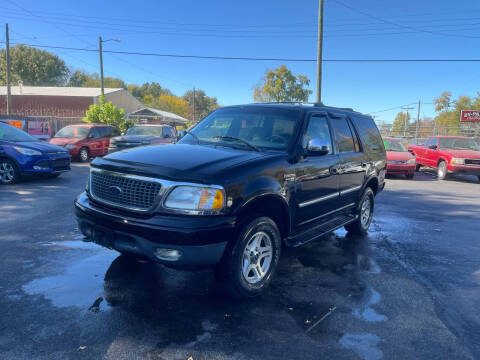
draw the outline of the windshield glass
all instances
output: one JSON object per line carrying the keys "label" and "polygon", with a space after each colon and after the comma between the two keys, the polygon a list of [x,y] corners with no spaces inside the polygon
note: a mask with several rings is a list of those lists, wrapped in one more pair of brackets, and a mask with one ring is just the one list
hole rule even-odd
{"label": "windshield glass", "polygon": [[403,152],[407,151],[404,145],[399,141],[395,140],[387,139],[388,140],[384,140],[385,149],[388,151],[398,151]]}
{"label": "windshield glass", "polygon": [[126,133],[126,135],[145,135],[161,137],[162,135],[162,127],[160,126],[133,126],[133,127],[129,129]]}
{"label": "windshield glass", "polygon": [[12,126],[0,122],[0,140],[10,141],[17,142],[27,142],[38,141],[37,139],[31,136],[25,132]]}
{"label": "windshield glass", "polygon": [[[190,131],[194,136],[187,134],[179,143],[186,143],[205,142],[250,149],[261,148],[279,150],[286,149],[292,141],[296,122],[300,115],[299,110],[255,107],[241,107],[233,108],[219,109],[208,116]],[[236,142],[234,138],[241,139]]]}
{"label": "windshield glass", "polygon": [[439,143],[439,147],[443,149],[447,149],[468,150],[475,150],[480,151],[480,147],[479,146],[473,139],[461,138],[441,138]]}
{"label": "windshield glass", "polygon": [[57,138],[84,138],[86,137],[88,133],[90,128],[89,127],[75,126],[68,126],[63,128],[54,136]]}

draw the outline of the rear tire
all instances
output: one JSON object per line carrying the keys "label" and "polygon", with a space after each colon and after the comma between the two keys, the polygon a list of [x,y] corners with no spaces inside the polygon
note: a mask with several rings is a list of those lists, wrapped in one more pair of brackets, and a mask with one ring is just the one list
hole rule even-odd
{"label": "rear tire", "polygon": [[413,179],[414,177],[414,173],[408,173],[407,175],[406,173],[406,178],[409,179]]}
{"label": "rear tire", "polygon": [[416,164],[415,169],[416,172],[419,172],[421,167],[421,165],[420,164]]}
{"label": "rear tire", "polygon": [[480,183],[480,175],[477,176],[477,177]]}
{"label": "rear tire", "polygon": [[349,233],[357,235],[363,235],[367,233],[373,217],[374,203],[374,194],[371,188],[367,187],[364,192],[357,208],[357,212],[358,218],[353,222],[345,226],[345,228]]}
{"label": "rear tire", "polygon": [[5,159],[0,159],[0,184],[7,185],[14,184],[18,182],[20,180],[21,176],[20,172],[17,167],[15,163],[11,160],[7,159],[3,158]]}
{"label": "rear tire", "polygon": [[438,163],[437,172],[437,176],[438,180],[444,180],[448,179],[448,175],[447,167],[445,161],[441,161]]}
{"label": "rear tire", "polygon": [[88,162],[88,161],[90,158],[90,154],[88,148],[84,147],[79,150],[79,156],[78,154],[79,161],[83,163]]}
{"label": "rear tire", "polygon": [[224,283],[226,289],[231,296],[235,298],[251,298],[260,295],[268,286],[272,278],[278,263],[280,257],[281,247],[281,238],[280,233],[276,224],[273,220],[267,217],[259,217],[254,219],[241,228],[236,242],[232,248],[225,251],[228,251],[224,260],[215,268],[215,278]]}

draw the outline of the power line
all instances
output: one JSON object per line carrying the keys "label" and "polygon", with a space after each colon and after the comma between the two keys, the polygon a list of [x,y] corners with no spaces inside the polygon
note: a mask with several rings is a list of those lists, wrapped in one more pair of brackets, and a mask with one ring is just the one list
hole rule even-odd
{"label": "power line", "polygon": [[[316,62],[316,59],[283,58],[243,57],[219,56],[187,55],[181,54],[151,53],[128,51],[103,50],[104,53],[130,55],[159,57],[184,58],[203,59],[226,60],[257,61],[270,61],[293,62]],[[480,59],[409,59],[399,59],[324,59],[323,61],[327,62],[348,63],[346,62],[365,63],[391,63],[396,62],[405,63],[418,62],[422,63],[437,62],[444,63],[453,62],[457,63],[480,62]],[[69,47],[49,45],[31,44],[22,44],[27,46],[43,48],[58,49],[79,51],[92,52],[96,52],[99,50],[88,48]],[[16,42],[15,45],[19,45]]]}

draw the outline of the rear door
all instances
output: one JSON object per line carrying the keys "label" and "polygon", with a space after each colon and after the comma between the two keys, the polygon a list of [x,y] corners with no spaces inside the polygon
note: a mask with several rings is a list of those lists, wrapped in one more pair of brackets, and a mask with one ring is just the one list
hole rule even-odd
{"label": "rear door", "polygon": [[308,155],[295,165],[296,191],[295,190],[296,210],[296,223],[300,226],[313,221],[319,220],[326,214],[337,209],[339,192],[338,191],[338,177],[333,170],[339,159],[338,155],[335,152],[333,144],[333,138],[328,119],[326,114],[322,113],[315,113],[310,115],[305,133],[303,139],[303,145],[305,149],[309,140],[316,138],[325,138],[330,145],[330,150],[328,154],[322,155]]}
{"label": "rear door", "polygon": [[367,161],[367,157],[363,150],[355,129],[347,117],[343,115],[336,115],[332,117],[331,122],[333,126],[335,141],[338,153],[340,158],[336,170],[339,176],[339,182],[340,202],[342,206],[349,205],[356,202],[358,198],[366,177]]}
{"label": "rear door", "polygon": [[101,134],[99,130],[99,127],[92,127],[90,130],[88,137],[88,144],[90,151],[90,155],[95,156],[102,155],[102,147],[103,147],[102,143]]}

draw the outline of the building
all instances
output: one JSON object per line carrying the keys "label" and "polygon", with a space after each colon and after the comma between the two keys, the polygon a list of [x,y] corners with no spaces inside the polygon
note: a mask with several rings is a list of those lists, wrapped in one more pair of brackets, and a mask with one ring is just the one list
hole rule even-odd
{"label": "building", "polygon": [[[11,86],[11,96],[12,102],[11,109],[12,115],[42,117],[60,117],[64,118],[73,117],[83,117],[91,104],[98,103],[101,93],[101,88],[69,87],[48,87],[26,86]],[[143,104],[124,89],[120,88],[105,88],[104,91],[106,100],[111,102],[116,106],[124,109],[127,114],[143,108]],[[6,99],[7,91],[6,86],[0,86],[0,115],[7,115]]]}
{"label": "building", "polygon": [[167,123],[173,126],[180,127],[186,127],[187,122],[188,120],[176,114],[169,112],[152,108],[146,107],[139,110],[132,112],[127,116],[132,119],[133,119],[138,123],[147,123],[151,124],[158,123]]}

